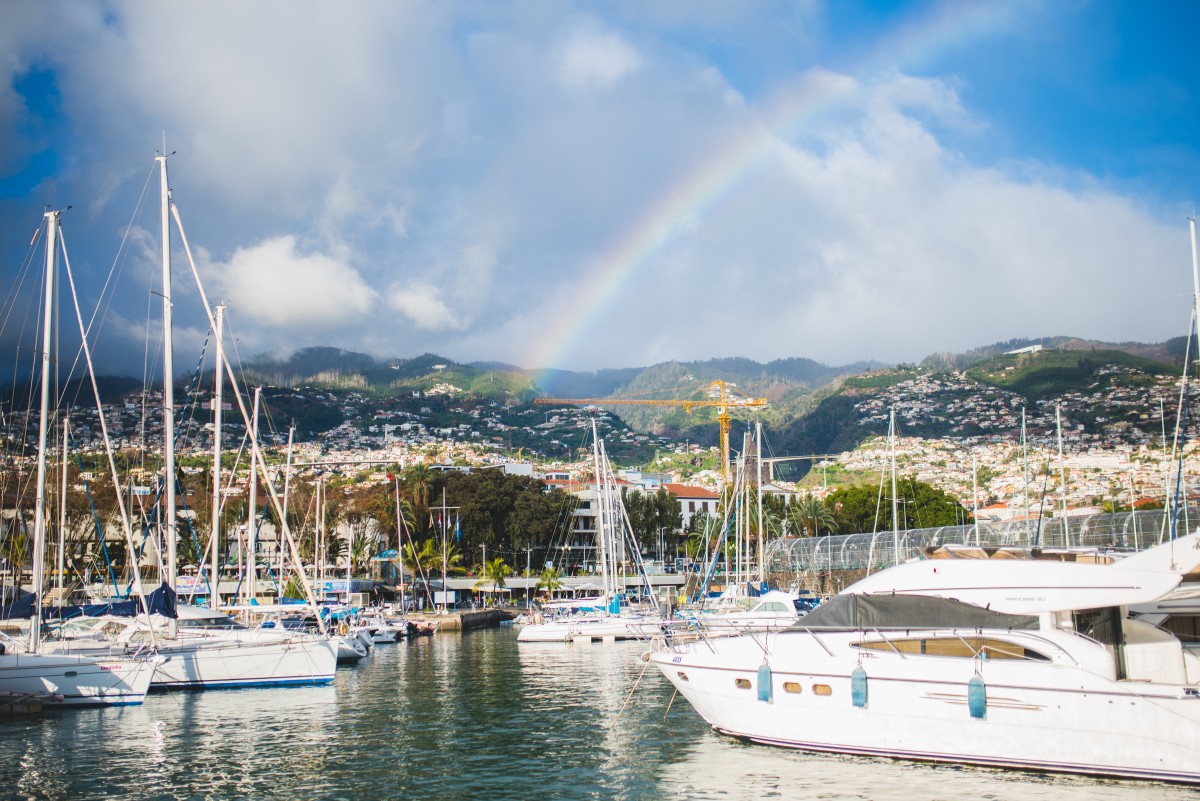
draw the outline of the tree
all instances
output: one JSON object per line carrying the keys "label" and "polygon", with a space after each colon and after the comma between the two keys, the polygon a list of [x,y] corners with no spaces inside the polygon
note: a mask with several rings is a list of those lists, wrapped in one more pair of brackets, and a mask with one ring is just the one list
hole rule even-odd
{"label": "tree", "polygon": [[806,495],[789,504],[786,513],[790,529],[804,536],[810,537],[819,535],[822,529],[827,533],[834,533],[838,527],[838,523],[832,510],[824,503],[814,495]]}
{"label": "tree", "polygon": [[642,552],[654,552],[658,550],[659,535],[661,530],[678,531],[682,526],[682,512],[677,496],[662,488],[652,494],[622,488],[622,499],[635,537]]}
{"label": "tree", "polygon": [[[831,508],[837,521],[837,530],[846,533],[866,533],[888,530],[892,528],[892,501],[890,484],[886,484],[882,494],[877,487],[867,486],[845,487],[832,491],[826,499],[826,505]],[[900,525],[903,529],[958,525],[961,521],[962,508],[958,501],[947,493],[909,476],[897,481],[897,500]],[[974,522],[968,513],[966,523]]]}
{"label": "tree", "polygon": [[563,586],[562,577],[556,568],[549,567],[543,570],[539,576],[536,587],[539,591],[543,591],[548,597]]}
{"label": "tree", "polygon": [[412,572],[427,578],[432,575],[440,575],[444,562],[449,573],[462,573],[461,556],[456,545],[447,542],[444,555],[441,544],[434,538],[430,538],[423,541],[419,550],[414,550],[413,546],[406,544],[402,557],[404,566]]}
{"label": "tree", "polygon": [[411,466],[404,471],[402,483],[404,490],[412,504],[418,528],[421,532],[426,530],[425,520],[429,509],[429,500],[434,481],[433,471],[427,466],[422,464],[417,464]]}
{"label": "tree", "polygon": [[494,594],[499,587],[504,587],[507,578],[513,576],[513,569],[502,559],[498,557],[484,564],[481,578],[474,585],[476,589],[490,584]]}

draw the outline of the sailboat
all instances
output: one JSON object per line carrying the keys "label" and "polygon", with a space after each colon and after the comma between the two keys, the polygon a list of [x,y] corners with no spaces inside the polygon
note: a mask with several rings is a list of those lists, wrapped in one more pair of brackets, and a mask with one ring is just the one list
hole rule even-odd
{"label": "sailboat", "polygon": [[19,606],[25,607],[31,620],[28,643],[24,643],[6,635],[0,638],[0,696],[33,695],[69,706],[106,706],[139,704],[143,701],[159,660],[128,655],[105,658],[47,652],[42,643],[42,598],[46,534],[46,483],[47,439],[50,409],[50,373],[54,286],[59,243],[60,211],[45,212],[46,230],[46,268],[41,370],[41,399],[38,440],[32,595],[3,609],[7,616],[16,618]]}
{"label": "sailboat", "polygon": [[[743,456],[736,471],[725,522],[718,545],[714,549],[704,571],[699,601],[675,611],[676,625],[671,633],[676,636],[699,632],[707,636],[779,630],[794,624],[808,610],[801,608],[799,595],[780,590],[768,590],[765,579],[763,503],[762,437],[760,424],[756,435],[754,457],[750,457],[751,451],[748,434],[743,441]],[[725,588],[718,597],[710,602],[705,591],[712,579],[717,565],[726,556],[725,541],[732,525],[734,532],[733,564],[728,571],[728,580]],[[752,530],[750,523],[750,510],[757,512],[757,527]],[[757,493],[756,503],[750,503],[751,488]],[[752,544],[753,530],[758,532],[757,545]],[[751,555],[757,553],[757,565],[752,565]]]}
{"label": "sailboat", "polygon": [[[159,165],[161,194],[163,305],[163,373],[164,501],[165,581],[171,602],[161,615],[142,614],[132,619],[109,618],[108,627],[118,624],[119,631],[102,643],[90,638],[63,639],[55,646],[65,652],[92,653],[151,649],[164,658],[152,678],[151,689],[206,689],[253,686],[326,684],[333,681],[338,645],[325,634],[323,621],[320,636],[285,630],[254,630],[241,625],[214,609],[180,614],[174,603],[177,540],[174,435],[173,355],[170,236],[170,219],[173,211],[213,331],[217,331],[218,353],[222,353],[220,330],[199,281],[177,212],[170,197],[165,153],[155,157]],[[278,504],[257,439],[250,439],[253,460],[252,475],[262,473],[273,503]],[[249,420],[234,374],[222,357],[216,374],[229,376],[235,397],[250,430]],[[212,547],[216,553],[220,514],[214,515]],[[281,527],[295,553],[284,514],[280,513]],[[315,612],[314,599],[301,570],[300,577]],[[217,573],[213,571],[211,597],[216,604]],[[219,391],[213,406],[220,412]],[[209,622],[195,625],[200,617]],[[219,465],[219,444],[216,456]]]}
{"label": "sailboat", "polygon": [[597,559],[602,581],[601,594],[588,605],[581,608],[579,601],[554,613],[549,605],[538,618],[522,627],[518,635],[518,642],[569,642],[579,640],[601,640],[644,639],[659,633],[672,622],[656,612],[637,612],[624,603],[622,588],[618,586],[618,572],[623,548],[628,544],[628,553],[642,578],[648,595],[653,593],[635,539],[622,536],[631,529],[603,444],[593,419],[593,460],[595,476]]}

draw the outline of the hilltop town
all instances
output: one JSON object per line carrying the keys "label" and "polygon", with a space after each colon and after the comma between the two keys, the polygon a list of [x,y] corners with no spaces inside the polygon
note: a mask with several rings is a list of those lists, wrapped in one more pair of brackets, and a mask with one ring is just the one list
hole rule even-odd
{"label": "hilltop town", "polygon": [[[960,370],[928,371],[905,369],[864,373],[846,380],[835,395],[852,409],[842,428],[859,433],[855,448],[821,454],[789,472],[779,445],[785,426],[764,424],[764,455],[782,458],[766,489],[789,497],[807,493],[823,497],[838,486],[875,481],[891,469],[893,450],[888,427],[895,416],[894,456],[897,472],[942,489],[984,519],[1095,512],[1105,504],[1121,507],[1163,502],[1169,469],[1179,461],[1172,448],[1180,380],[1173,372],[1096,359],[1083,380],[1025,395],[1003,384],[1022,369],[1018,361]],[[648,490],[667,483],[711,492],[718,488],[721,472],[712,429],[696,428],[683,436],[635,430],[612,410],[568,405],[533,406],[524,399],[484,396],[459,386],[450,375],[438,374],[421,387],[382,393],[363,387],[298,386],[265,388],[259,438],[279,463],[290,438],[293,464],[318,472],[382,481],[388,468],[416,465],[462,470],[501,466],[513,472],[553,480],[580,480],[589,473],[590,434],[593,420],[615,461],[656,477],[642,483]],[[147,391],[105,406],[105,422],[114,450],[151,454],[162,447],[160,391]],[[177,412],[180,460],[186,470],[197,470],[212,453],[212,397],[208,391],[192,389]],[[103,444],[98,410],[80,405],[70,411],[72,446],[84,453],[98,454]],[[18,410],[5,415],[9,441],[14,466],[29,459],[37,417]],[[239,408],[225,401],[223,435],[227,448],[237,449],[247,430]],[[738,414],[731,445],[736,459],[754,417]]]}

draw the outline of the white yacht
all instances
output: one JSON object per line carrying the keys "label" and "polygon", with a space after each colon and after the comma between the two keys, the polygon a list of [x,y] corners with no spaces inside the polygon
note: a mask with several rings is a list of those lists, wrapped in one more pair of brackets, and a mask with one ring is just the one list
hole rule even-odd
{"label": "white yacht", "polygon": [[859,581],[785,631],[682,642],[659,638],[646,656],[717,731],[757,742],[808,750],[1194,783],[1200,784],[1200,660],[1171,633],[1128,615],[1129,607],[1200,594],[1198,535],[1191,535],[1108,565],[1007,560],[926,560],[899,565]]}
{"label": "white yacht", "polygon": [[717,604],[709,607],[678,609],[675,615],[676,627],[693,625],[712,635],[781,630],[794,624],[804,616],[805,612],[798,606],[799,596],[780,590],[772,590],[755,597],[743,597],[728,605]]}
{"label": "white yacht", "polygon": [[518,642],[567,642],[601,640],[647,639],[663,633],[670,626],[670,621],[664,619],[655,611],[638,612],[618,607],[618,611],[609,611],[603,608],[581,611],[576,607],[558,608],[549,605],[531,616],[529,622],[522,626],[518,634]]}

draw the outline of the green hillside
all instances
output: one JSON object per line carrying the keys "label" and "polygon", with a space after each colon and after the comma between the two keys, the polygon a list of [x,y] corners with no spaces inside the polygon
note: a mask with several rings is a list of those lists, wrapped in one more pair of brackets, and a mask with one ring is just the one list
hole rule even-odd
{"label": "green hillside", "polygon": [[[1117,350],[1043,350],[1032,353],[995,355],[965,370],[967,376],[975,380],[1015,392],[1033,401],[1041,400],[1072,391],[1081,392],[1112,385],[1114,376],[1123,373],[1124,381],[1137,383],[1136,375],[1156,376],[1174,373],[1178,369],[1166,364]],[[1118,372],[1112,368],[1124,368]]]}

